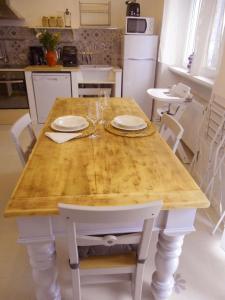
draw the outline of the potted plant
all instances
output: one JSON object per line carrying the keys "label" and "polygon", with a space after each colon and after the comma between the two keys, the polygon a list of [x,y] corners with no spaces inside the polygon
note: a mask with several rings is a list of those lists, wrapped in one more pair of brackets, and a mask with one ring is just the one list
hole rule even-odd
{"label": "potted plant", "polygon": [[46,56],[47,64],[50,66],[55,66],[57,63],[57,58],[56,47],[59,41],[60,37],[60,33],[51,33],[46,30],[42,32],[39,32],[36,36],[39,40],[40,42],[46,50]]}

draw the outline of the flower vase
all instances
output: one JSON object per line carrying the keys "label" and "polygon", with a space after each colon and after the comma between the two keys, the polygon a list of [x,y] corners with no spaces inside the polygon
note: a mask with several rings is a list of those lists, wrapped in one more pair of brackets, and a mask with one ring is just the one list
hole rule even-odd
{"label": "flower vase", "polygon": [[55,66],[57,63],[57,56],[56,51],[47,50],[46,57],[47,62],[48,66]]}

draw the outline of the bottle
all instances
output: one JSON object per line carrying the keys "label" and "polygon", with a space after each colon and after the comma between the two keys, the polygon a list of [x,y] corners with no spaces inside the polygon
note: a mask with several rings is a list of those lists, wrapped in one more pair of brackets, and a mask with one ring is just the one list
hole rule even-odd
{"label": "bottle", "polygon": [[188,57],[188,60],[187,69],[189,73],[191,71],[191,67],[193,60],[194,56],[194,52]]}
{"label": "bottle", "polygon": [[64,14],[65,27],[71,27],[71,14],[69,10],[67,8]]}

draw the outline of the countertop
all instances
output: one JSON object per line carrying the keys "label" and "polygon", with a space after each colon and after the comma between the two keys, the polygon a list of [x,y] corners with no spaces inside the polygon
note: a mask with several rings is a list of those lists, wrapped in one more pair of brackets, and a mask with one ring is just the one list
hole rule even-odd
{"label": "countertop", "polygon": [[27,66],[25,65],[16,65],[9,64],[5,65],[0,65],[0,72],[9,71],[15,71],[13,72],[17,71],[19,72],[24,71]]}
{"label": "countertop", "polygon": [[[79,72],[81,69],[81,67],[80,66],[74,67],[65,67],[62,65],[57,65],[53,67],[52,67],[45,65],[40,65],[36,66],[34,65],[30,65],[25,68],[24,71],[39,72],[64,72],[75,71]],[[96,71],[100,69],[101,67],[101,65],[99,65],[99,68],[91,68],[92,65],[86,65],[91,67],[86,69],[85,68],[81,70],[91,70]],[[112,66],[110,66],[114,72],[119,71],[121,71],[121,68]],[[107,68],[106,69],[107,71]]]}
{"label": "countertop", "polygon": [[[47,65],[27,65],[29,66],[23,65],[12,65],[8,64],[10,65],[0,65],[0,72],[7,71],[14,71],[41,72],[62,72],[79,71],[82,69],[78,66],[79,67],[63,67],[63,65],[57,65],[53,67],[51,67]],[[117,71],[121,71],[121,68],[112,66],[112,70],[115,72]],[[98,68],[93,68],[93,72],[95,70],[98,70]]]}

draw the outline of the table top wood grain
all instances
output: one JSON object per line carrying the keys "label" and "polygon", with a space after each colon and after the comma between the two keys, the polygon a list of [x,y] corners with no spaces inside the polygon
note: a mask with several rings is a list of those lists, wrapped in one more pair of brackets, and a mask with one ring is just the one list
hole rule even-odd
{"label": "table top wood grain", "polygon": [[[63,115],[78,115],[87,116],[88,110],[93,109],[96,99],[92,98],[57,99],[45,125],[40,134],[36,144],[5,209],[4,216],[17,216],[46,215],[58,214],[57,204],[60,202],[72,204],[97,206],[102,205],[128,205],[163,199],[163,209],[198,208],[205,208],[209,206],[209,201],[175,155],[157,132],[151,136],[145,137],[131,138],[114,135],[106,131],[102,125],[98,125],[96,138],[89,137],[72,140],[63,144],[56,144],[44,135],[44,131],[49,131],[51,122],[56,118]],[[148,119],[133,99],[110,98],[109,105],[104,112],[104,120],[110,120],[117,115],[126,114],[133,114]]]}

